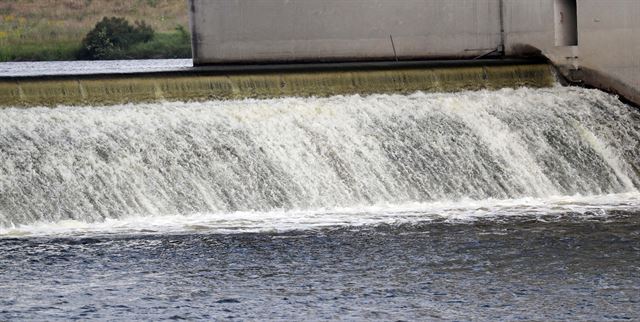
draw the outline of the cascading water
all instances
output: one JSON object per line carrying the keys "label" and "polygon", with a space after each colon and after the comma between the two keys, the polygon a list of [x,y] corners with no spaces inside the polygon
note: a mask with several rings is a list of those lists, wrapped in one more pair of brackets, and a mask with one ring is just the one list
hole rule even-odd
{"label": "cascading water", "polygon": [[169,215],[196,216],[216,215],[215,219],[236,218],[238,226],[251,217],[268,217],[283,211],[348,208],[343,217],[358,217],[358,210],[384,205],[443,204],[455,205],[460,200],[475,200],[480,206],[487,201],[581,195],[626,194],[636,198],[636,190],[640,185],[640,114],[610,95],[594,90],[556,87],[548,89],[526,89],[435,94],[347,96],[183,103],[155,103],[105,107],[11,108],[0,110],[0,226],[5,228],[44,222],[53,223],[69,220],[95,224],[120,218],[162,218]]}

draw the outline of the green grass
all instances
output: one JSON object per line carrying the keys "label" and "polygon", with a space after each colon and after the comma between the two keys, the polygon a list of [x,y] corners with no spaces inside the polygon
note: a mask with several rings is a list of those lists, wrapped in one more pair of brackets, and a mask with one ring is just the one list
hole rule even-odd
{"label": "green grass", "polygon": [[192,58],[190,38],[188,34],[177,32],[173,33],[157,33],[151,41],[144,43],[139,43],[132,46],[123,52],[121,57],[114,57],[117,59],[151,59],[174,58]]}
{"label": "green grass", "polygon": [[43,43],[22,43],[9,45],[0,47],[0,61],[38,61],[75,60],[80,47],[80,43],[72,41],[67,42]]}
{"label": "green grass", "polygon": [[[191,58],[191,45],[189,35],[182,32],[170,32],[168,33],[156,33],[153,39],[149,42],[136,44],[125,50],[120,50],[113,53],[108,59],[153,59],[176,58]],[[17,43],[0,46],[0,61],[4,62],[9,61],[49,61],[76,60],[81,46],[80,41],[53,41],[51,42],[25,43]]]}

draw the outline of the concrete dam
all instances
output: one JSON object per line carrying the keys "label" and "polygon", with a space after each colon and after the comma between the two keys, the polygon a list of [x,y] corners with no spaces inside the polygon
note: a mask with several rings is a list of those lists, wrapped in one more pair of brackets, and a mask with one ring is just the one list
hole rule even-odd
{"label": "concrete dam", "polygon": [[638,102],[638,0],[191,0],[190,5],[194,60],[30,62],[0,63],[0,320],[55,321],[84,320],[375,321],[568,321],[640,320],[640,109],[629,102]]}

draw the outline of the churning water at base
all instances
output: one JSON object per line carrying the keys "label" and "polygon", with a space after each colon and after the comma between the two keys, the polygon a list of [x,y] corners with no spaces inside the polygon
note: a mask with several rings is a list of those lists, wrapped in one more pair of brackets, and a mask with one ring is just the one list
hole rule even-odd
{"label": "churning water at base", "polygon": [[62,236],[85,237],[104,235],[140,235],[208,233],[222,234],[267,233],[284,233],[294,231],[319,231],[332,230],[348,227],[356,229],[386,225],[396,226],[445,223],[456,224],[471,224],[481,221],[502,222],[537,221],[543,223],[573,220],[588,220],[596,218],[605,222],[618,220],[620,214],[635,214],[640,208],[640,193],[625,193],[612,195],[555,197],[545,198],[528,198],[504,200],[466,200],[425,203],[407,203],[399,205],[384,205],[341,208],[260,212],[252,211],[225,213],[199,213],[188,215],[144,216],[131,216],[119,219],[108,219],[98,222],[87,222],[79,220],[65,220],[54,223],[43,222],[0,228],[0,237],[41,236]]}
{"label": "churning water at base", "polygon": [[[526,213],[532,204],[552,205],[565,197],[564,205],[603,199],[618,205],[638,205],[640,114],[614,97],[596,90],[557,87],[549,89],[526,89],[435,94],[348,96],[256,100],[145,104],[105,107],[11,108],[0,111],[0,234],[44,232],[51,226],[53,231],[120,227],[155,230],[159,227],[199,227],[216,231],[300,230],[318,225],[373,224],[406,217],[405,212],[426,214],[410,220],[427,220],[430,214],[458,216],[452,209],[463,209],[462,214],[475,212],[476,208],[500,211],[502,204],[518,204],[516,213]],[[588,196],[616,195],[607,199]]]}

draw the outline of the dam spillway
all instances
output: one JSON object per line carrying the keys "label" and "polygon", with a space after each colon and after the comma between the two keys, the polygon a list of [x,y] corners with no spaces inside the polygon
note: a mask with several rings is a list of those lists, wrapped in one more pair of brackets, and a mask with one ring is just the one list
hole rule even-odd
{"label": "dam spillway", "polygon": [[10,108],[0,110],[0,191],[0,225],[6,228],[45,222],[54,223],[72,220],[89,223],[122,218],[176,215],[221,214],[252,212],[256,217],[276,211],[350,208],[470,200],[500,200],[635,193],[640,183],[638,168],[639,113],[612,96],[596,90],[556,87],[541,89],[526,88],[476,92],[355,95],[309,98],[255,99],[182,103],[176,102],[119,105],[102,107]]}

